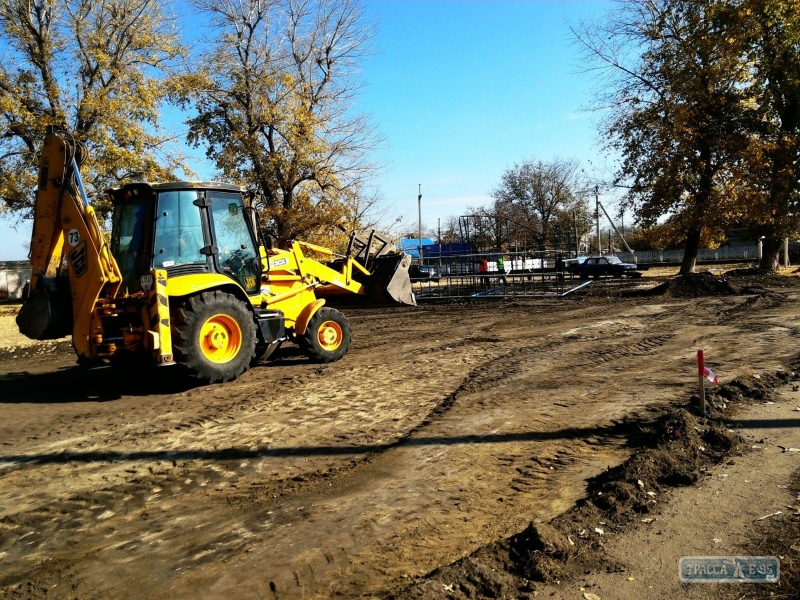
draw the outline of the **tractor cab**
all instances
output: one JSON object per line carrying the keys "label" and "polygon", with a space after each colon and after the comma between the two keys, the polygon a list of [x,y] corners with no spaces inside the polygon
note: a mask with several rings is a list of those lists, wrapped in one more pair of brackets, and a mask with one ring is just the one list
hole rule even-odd
{"label": "tractor cab", "polygon": [[158,184],[134,183],[108,191],[114,206],[111,242],[111,251],[119,266],[124,288],[131,294],[142,290],[142,285],[153,269],[166,271],[169,277],[202,273],[217,273],[230,277],[249,295],[259,294],[261,286],[261,262],[257,238],[247,214],[243,198],[244,188],[234,185],[210,182],[176,182]]}

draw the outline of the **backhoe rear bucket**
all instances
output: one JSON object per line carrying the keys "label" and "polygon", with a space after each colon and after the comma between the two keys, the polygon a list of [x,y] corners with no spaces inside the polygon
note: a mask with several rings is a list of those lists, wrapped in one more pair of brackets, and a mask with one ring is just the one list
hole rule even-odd
{"label": "backhoe rear bucket", "polygon": [[23,304],[16,318],[16,322],[21,333],[30,339],[39,340],[57,339],[72,333],[73,320],[70,289],[68,281],[56,278],[46,278],[41,276],[36,279],[37,284]]}

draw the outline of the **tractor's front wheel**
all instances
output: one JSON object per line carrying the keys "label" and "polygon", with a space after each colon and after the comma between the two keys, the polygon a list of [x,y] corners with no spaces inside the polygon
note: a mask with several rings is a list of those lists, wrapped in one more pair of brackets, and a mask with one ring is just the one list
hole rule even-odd
{"label": "tractor's front wheel", "polygon": [[310,359],[316,362],[326,363],[341,359],[347,352],[351,344],[352,336],[350,324],[344,315],[336,309],[322,307],[311,319],[304,334],[299,337],[299,345]]}
{"label": "tractor's front wheel", "polygon": [[256,343],[256,324],[252,315],[243,302],[232,295],[221,291],[212,291],[190,297],[174,312],[173,347],[176,362],[184,366],[192,376],[206,383],[224,382],[236,379],[249,368],[255,355]]}

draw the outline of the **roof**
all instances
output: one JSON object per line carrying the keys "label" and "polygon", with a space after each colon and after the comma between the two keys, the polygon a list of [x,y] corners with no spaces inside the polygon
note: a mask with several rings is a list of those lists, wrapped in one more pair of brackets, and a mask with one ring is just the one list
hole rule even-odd
{"label": "roof", "polygon": [[179,181],[175,182],[165,182],[161,183],[139,182],[129,183],[117,188],[113,188],[108,191],[113,195],[128,188],[137,188],[148,187],[155,191],[170,190],[203,189],[217,190],[238,193],[243,193],[247,191],[246,187],[234,184],[210,181]]}
{"label": "roof", "polygon": [[215,189],[225,191],[239,192],[242,193],[247,191],[246,187],[234,184],[220,182],[206,181],[182,181],[178,182],[155,183],[149,184],[153,189],[158,190],[196,189]]}

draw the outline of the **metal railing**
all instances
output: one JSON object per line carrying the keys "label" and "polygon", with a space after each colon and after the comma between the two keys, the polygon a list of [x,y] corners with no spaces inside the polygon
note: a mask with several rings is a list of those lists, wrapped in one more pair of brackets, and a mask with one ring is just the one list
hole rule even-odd
{"label": "metal railing", "polygon": [[423,260],[422,264],[432,267],[436,273],[435,277],[411,281],[417,301],[469,298],[480,299],[553,296],[559,295],[578,284],[564,269],[568,254],[556,251],[482,253]]}

